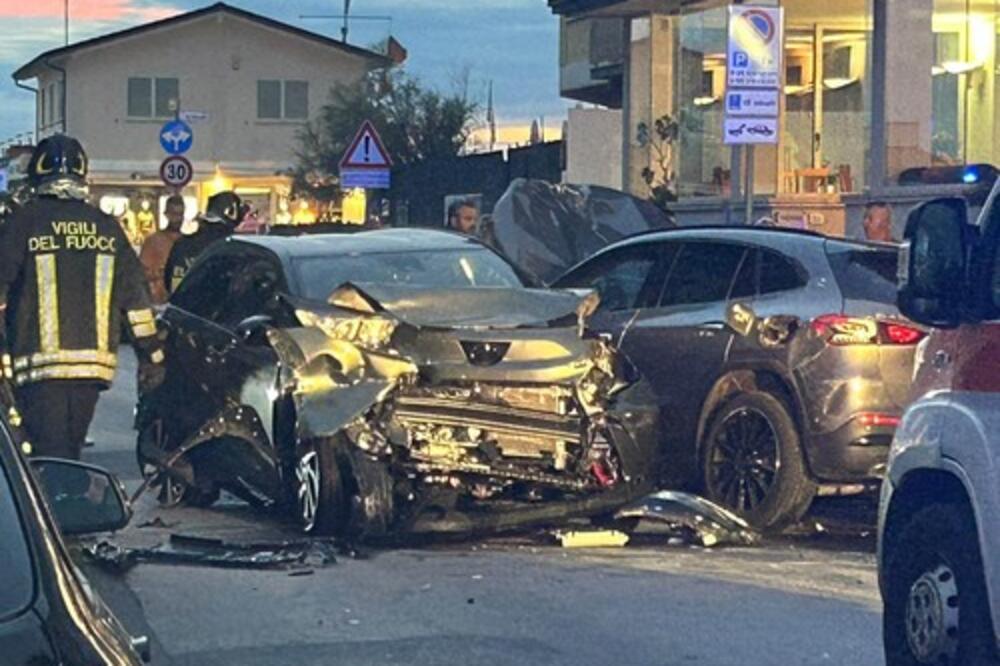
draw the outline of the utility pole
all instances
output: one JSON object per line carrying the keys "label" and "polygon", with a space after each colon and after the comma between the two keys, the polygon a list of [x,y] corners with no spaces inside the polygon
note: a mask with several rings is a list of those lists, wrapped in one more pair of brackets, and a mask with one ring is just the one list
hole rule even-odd
{"label": "utility pole", "polygon": [[341,30],[342,42],[346,44],[348,40],[349,23],[349,19],[351,0],[344,0],[343,21],[343,25]]}
{"label": "utility pole", "polygon": [[67,47],[69,44],[69,0],[64,0],[64,42]]}

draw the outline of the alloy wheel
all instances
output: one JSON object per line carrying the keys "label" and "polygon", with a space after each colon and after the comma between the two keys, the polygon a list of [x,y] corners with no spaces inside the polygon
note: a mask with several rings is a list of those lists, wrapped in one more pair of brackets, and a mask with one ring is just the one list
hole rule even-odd
{"label": "alloy wheel", "polygon": [[957,654],[959,642],[959,592],[954,573],[946,564],[939,564],[922,575],[911,586],[906,602],[905,627],[907,642],[914,657],[922,664],[952,664]]}
{"label": "alloy wheel", "polygon": [[721,499],[729,507],[739,512],[751,512],[765,501],[775,481],[779,466],[779,449],[778,436],[772,423],[763,413],[755,409],[743,408],[729,415],[713,441],[709,459],[709,483],[714,496]]}
{"label": "alloy wheel", "polygon": [[315,527],[320,495],[320,463],[317,451],[309,451],[300,457],[296,469],[296,475],[298,483],[297,494],[297,500],[303,525],[306,531],[310,531]]}

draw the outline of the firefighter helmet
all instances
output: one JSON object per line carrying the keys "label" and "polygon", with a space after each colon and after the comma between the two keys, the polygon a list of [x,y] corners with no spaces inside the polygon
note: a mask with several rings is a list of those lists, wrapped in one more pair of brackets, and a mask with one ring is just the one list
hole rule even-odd
{"label": "firefighter helmet", "polygon": [[28,180],[37,193],[78,198],[86,197],[86,181],[88,173],[88,158],[80,142],[69,136],[58,134],[43,139],[34,150],[28,166]]}
{"label": "firefighter helmet", "polygon": [[245,211],[240,197],[235,193],[231,191],[225,191],[216,194],[209,198],[206,209],[206,217],[217,218],[226,224],[234,227],[240,224],[243,218]]}

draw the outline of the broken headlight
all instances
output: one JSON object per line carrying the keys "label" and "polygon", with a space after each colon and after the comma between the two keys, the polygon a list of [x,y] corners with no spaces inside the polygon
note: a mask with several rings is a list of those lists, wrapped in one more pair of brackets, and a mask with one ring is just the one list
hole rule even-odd
{"label": "broken headlight", "polygon": [[329,315],[318,314],[309,310],[297,309],[296,315],[300,323],[304,326],[311,326],[319,328],[330,338],[352,343],[367,349],[380,349],[387,346],[397,326],[397,322],[387,319],[375,317],[336,317]]}

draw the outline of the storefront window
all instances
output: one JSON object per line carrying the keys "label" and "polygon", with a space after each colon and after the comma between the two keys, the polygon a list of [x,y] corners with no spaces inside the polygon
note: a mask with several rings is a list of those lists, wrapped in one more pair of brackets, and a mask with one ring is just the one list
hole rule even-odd
{"label": "storefront window", "polygon": [[818,3],[813,0],[785,0],[786,26],[784,119],[782,139],[779,148],[780,191],[786,193],[857,192],[865,186],[867,146],[870,140],[871,79],[870,46],[872,18],[871,0],[844,0],[834,3]]}
{"label": "storefront window", "polygon": [[680,146],[677,172],[678,188],[681,196],[725,196],[729,195],[730,151],[722,142],[723,95],[725,87],[726,11],[725,6],[683,15],[679,22],[677,59],[677,102]]}
{"label": "storefront window", "polygon": [[[843,0],[821,4],[813,0],[782,0],[786,18],[785,45],[786,76],[781,138],[778,146],[759,146],[755,152],[755,192],[759,194],[781,194],[860,191],[865,187],[871,112],[871,58],[872,0]],[[725,85],[726,7],[721,5],[684,14],[678,19],[676,83],[680,139],[677,179],[681,196],[730,195],[730,150],[722,143],[723,97]]]}
{"label": "storefront window", "polygon": [[996,164],[1000,159],[997,140],[1000,136],[1000,125],[994,112],[999,82],[997,75],[997,39],[1000,4],[997,0],[890,0],[887,27],[887,57],[886,122],[888,178],[894,184],[903,171],[910,168],[985,162]]}

